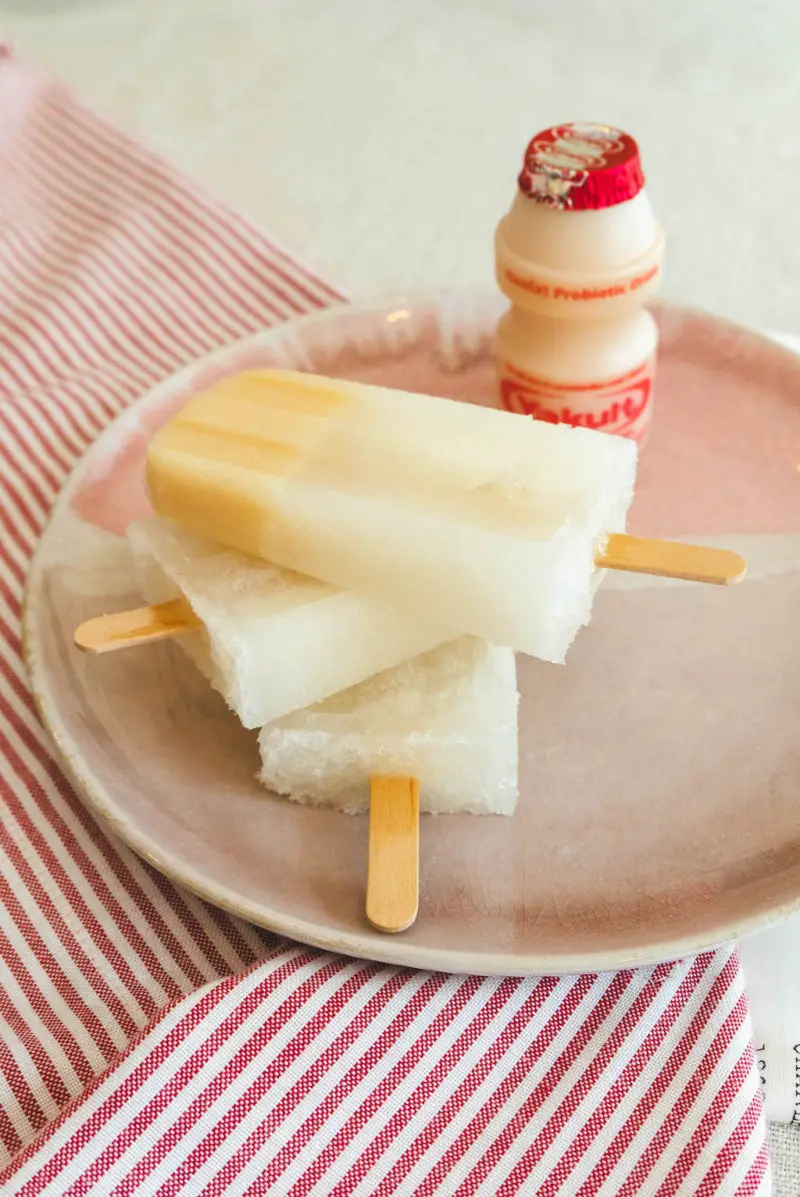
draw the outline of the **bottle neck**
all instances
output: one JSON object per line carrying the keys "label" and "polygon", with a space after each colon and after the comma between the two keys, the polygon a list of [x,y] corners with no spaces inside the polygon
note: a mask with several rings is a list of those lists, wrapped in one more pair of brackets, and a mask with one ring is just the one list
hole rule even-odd
{"label": "bottle neck", "polygon": [[[517,250],[513,237],[512,212],[499,223],[495,238],[496,277],[499,287],[515,305],[540,314],[568,319],[593,319],[637,309],[658,289],[663,253],[663,235],[659,226],[653,222],[651,239],[645,251],[637,257],[625,256],[612,263],[610,254],[606,254],[602,268],[598,265],[601,256],[596,245],[592,264],[585,263],[572,270],[541,263]],[[551,243],[549,250],[549,261],[576,261],[578,257],[569,232],[587,228],[581,217],[603,216],[603,212],[564,213],[542,207],[541,212],[563,222],[559,225],[562,253]],[[534,221],[538,228],[539,216]],[[609,241],[601,243],[608,248]],[[606,209],[605,214],[616,210]]]}
{"label": "bottle neck", "polygon": [[511,252],[536,266],[572,274],[600,274],[618,269],[645,256],[657,239],[656,224],[646,191],[642,189],[633,199],[604,209],[575,211],[555,209],[517,192],[505,223],[505,240]]}

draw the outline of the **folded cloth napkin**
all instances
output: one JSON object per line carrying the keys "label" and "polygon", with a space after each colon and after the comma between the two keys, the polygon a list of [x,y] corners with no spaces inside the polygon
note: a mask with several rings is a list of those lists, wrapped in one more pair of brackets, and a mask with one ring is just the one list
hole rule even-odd
{"label": "folded cloth napkin", "polygon": [[213,908],[157,875],[87,813],[61,774],[35,713],[21,659],[20,615],[27,563],[50,506],[69,468],[106,422],[160,378],[205,350],[336,298],[335,292],[260,231],[80,105],[60,84],[4,52],[0,57],[0,675],[0,886],[5,909],[0,935],[0,1140],[4,1162],[0,1190],[6,1195],[65,1194],[752,1194],[768,1192],[765,1126],[738,956],[730,947],[668,965],[594,976],[526,979],[456,977],[359,962],[286,942]]}

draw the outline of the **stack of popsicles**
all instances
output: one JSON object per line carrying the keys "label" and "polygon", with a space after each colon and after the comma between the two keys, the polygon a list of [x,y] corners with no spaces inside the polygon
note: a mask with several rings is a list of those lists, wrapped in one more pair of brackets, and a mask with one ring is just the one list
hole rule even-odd
{"label": "stack of popsicles", "polygon": [[514,650],[561,663],[578,629],[588,622],[603,567],[635,569],[713,581],[734,581],[745,566],[735,555],[624,537],[625,517],[633,496],[637,447],[629,440],[451,401],[291,372],[267,370],[236,375],[192,399],[150,442],[147,479],[156,516],[129,528],[142,596],[154,607],[86,624],[76,639],[94,650],[173,635],[248,728],[260,728],[261,779],[273,790],[302,802],[327,803],[351,812],[368,806],[371,778],[388,775],[419,779],[423,810],[512,813],[517,798],[517,698]]}
{"label": "stack of popsicles", "polygon": [[516,683],[513,652],[447,629],[408,621],[385,603],[331,586],[190,533],[165,518],[153,517],[128,528],[141,593],[150,604],[185,601],[199,622],[195,631],[178,641],[247,728],[260,728],[261,778],[270,789],[301,802],[327,804],[352,813],[368,807],[371,777],[380,774],[420,777],[423,810],[512,813],[517,795]]}

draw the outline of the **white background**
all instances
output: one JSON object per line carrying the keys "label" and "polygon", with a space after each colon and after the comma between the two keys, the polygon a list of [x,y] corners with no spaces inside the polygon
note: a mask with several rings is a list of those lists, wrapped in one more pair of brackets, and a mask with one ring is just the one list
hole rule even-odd
{"label": "white background", "polygon": [[264,222],[351,294],[372,294],[422,285],[490,281],[492,228],[510,201],[525,142],[542,126],[569,119],[599,119],[630,129],[640,141],[649,190],[669,236],[665,295],[756,326],[800,332],[797,280],[800,276],[800,161],[797,126],[800,115],[800,5],[791,0],[359,0],[0,0],[0,24],[22,50],[53,66],[89,99]]}

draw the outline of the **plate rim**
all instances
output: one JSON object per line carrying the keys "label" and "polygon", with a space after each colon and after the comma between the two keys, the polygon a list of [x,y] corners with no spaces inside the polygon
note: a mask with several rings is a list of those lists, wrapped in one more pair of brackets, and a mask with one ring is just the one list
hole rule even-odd
{"label": "plate rim", "polygon": [[[262,346],[285,337],[287,330],[333,319],[344,311],[375,316],[389,308],[439,305],[447,297],[476,298],[487,304],[495,298],[493,292],[453,288],[390,294],[352,303],[344,300],[229,342],[187,363],[137,397],[104,428],[72,465],[47,515],[29,565],[23,593],[21,625],[21,649],[37,713],[56,750],[57,761],[82,803],[133,852],[169,879],[220,909],[279,935],[330,952],[397,966],[460,974],[521,976],[587,974],[659,964],[706,951],[782,922],[800,910],[800,893],[756,914],[718,925],[718,929],[698,936],[688,932],[634,948],[585,951],[580,953],[516,953],[512,950],[489,952],[424,947],[398,936],[385,937],[386,950],[365,925],[363,933],[343,932],[253,902],[218,882],[212,881],[172,852],[165,851],[122,810],[115,807],[113,794],[81,765],[80,756],[70,750],[45,674],[38,659],[36,617],[47,535],[56,517],[68,502],[79,473],[113,433],[134,420],[136,411],[198,370],[247,345]],[[788,335],[764,333],[690,306],[660,302],[656,306],[663,311],[712,319],[766,343],[772,350],[791,359],[800,373],[800,357],[791,342],[800,350],[800,341]]]}

